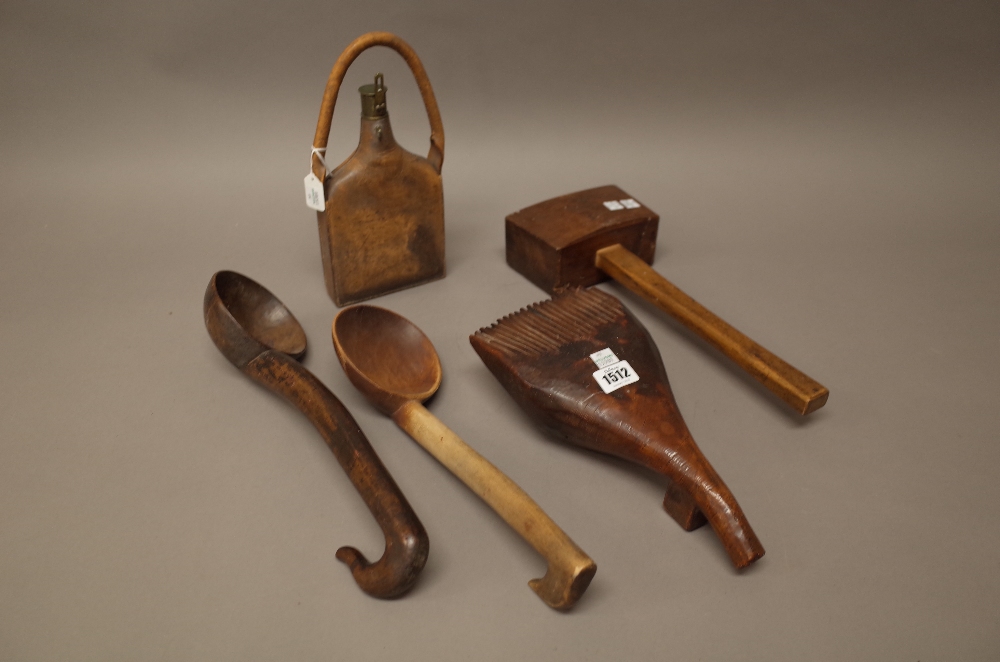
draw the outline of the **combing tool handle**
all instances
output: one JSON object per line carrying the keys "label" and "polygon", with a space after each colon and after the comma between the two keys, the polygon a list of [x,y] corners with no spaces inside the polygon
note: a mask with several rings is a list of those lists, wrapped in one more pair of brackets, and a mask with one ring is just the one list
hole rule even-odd
{"label": "combing tool handle", "polygon": [[489,505],[498,514],[548,562],[548,568],[544,578],[531,580],[529,585],[547,605],[557,609],[567,609],[573,606],[589,585],[596,571],[596,565],[545,513],[518,485],[467,444],[418,402],[408,400],[392,416],[399,426]]}
{"label": "combing tool handle", "polygon": [[597,251],[595,263],[598,267],[627,288],[646,299],[677,319],[688,328],[718,349],[771,391],[801,414],[811,413],[825,404],[829,395],[828,389],[755,342],[705,308],[660,275],[641,259],[619,243]]}

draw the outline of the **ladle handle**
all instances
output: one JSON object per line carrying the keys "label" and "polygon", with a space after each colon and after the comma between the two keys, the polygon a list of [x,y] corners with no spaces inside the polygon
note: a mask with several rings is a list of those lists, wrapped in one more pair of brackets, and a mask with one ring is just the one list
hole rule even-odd
{"label": "ladle handle", "polygon": [[[325,89],[313,144],[314,149],[325,149],[327,146],[334,109],[342,82],[348,68],[363,51],[374,46],[386,46],[398,52],[410,67],[420,91],[427,113],[431,129],[430,148],[427,158],[440,175],[444,154],[444,133],[439,109],[429,80],[420,59],[409,45],[399,37],[389,32],[369,32],[352,41],[338,58],[332,69]],[[314,150],[312,157],[312,171],[320,181],[324,181],[326,173],[322,163]]]}
{"label": "ladle handle", "polygon": [[392,416],[399,426],[489,505],[498,514],[549,563],[544,578],[531,580],[529,585],[547,605],[557,609],[567,609],[573,606],[589,585],[596,571],[596,565],[519,486],[456,435],[422,405],[414,401],[407,401]]}
{"label": "ladle handle", "polygon": [[315,376],[297,361],[282,353],[268,350],[249,362],[243,370],[250,377],[286,399],[308,417],[323,437],[380,526],[385,536],[386,546],[383,556],[374,563],[369,563],[361,552],[352,547],[341,547],[337,552],[336,557],[349,566],[356,582],[365,593],[380,598],[395,597],[405,592],[413,585],[426,562],[428,551],[428,538],[423,526],[348,410]]}
{"label": "ladle handle", "polygon": [[644,261],[619,243],[597,251],[595,265],[627,288],[676,318],[682,324],[719,350],[772,392],[802,415],[808,414],[825,405],[829,395],[828,389],[755,342],[704,307],[655,271]]}

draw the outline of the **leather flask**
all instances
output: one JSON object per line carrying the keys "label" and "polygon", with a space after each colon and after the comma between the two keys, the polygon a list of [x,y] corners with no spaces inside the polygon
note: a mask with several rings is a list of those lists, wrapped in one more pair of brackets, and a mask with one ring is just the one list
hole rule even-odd
{"label": "leather flask", "polygon": [[[397,36],[386,32],[371,32],[353,41],[337,59],[327,83],[312,149],[311,172],[323,186],[323,211],[317,211],[323,267],[327,292],[339,307],[441,278],[445,275],[444,211],[441,172],[444,148],[444,136],[438,107],[423,65],[412,48]],[[427,158],[405,151],[394,139],[385,102],[386,88],[381,74],[376,75],[374,84],[361,86],[362,108],[360,139],[356,151],[340,165],[328,172],[324,157],[337,95],[346,71],[360,53],[373,46],[386,46],[398,52],[410,67],[422,96],[431,127],[430,148]]]}

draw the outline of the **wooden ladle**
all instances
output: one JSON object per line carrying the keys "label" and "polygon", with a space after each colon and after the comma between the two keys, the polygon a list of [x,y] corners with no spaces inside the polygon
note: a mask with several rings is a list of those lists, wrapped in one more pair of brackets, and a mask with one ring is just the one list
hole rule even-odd
{"label": "wooden ladle", "polygon": [[442,377],[441,364],[432,343],[414,324],[393,312],[373,306],[362,305],[344,309],[335,318],[332,329],[333,341],[340,361],[349,379],[379,411],[391,417],[399,426],[489,505],[495,511],[549,563],[544,578],[530,580],[529,585],[547,605],[557,609],[569,609],[589,586],[597,566],[544,512],[519,486],[450,430],[421,404],[438,390]]}
{"label": "wooden ladle", "polygon": [[356,582],[365,593],[380,598],[396,597],[411,588],[426,562],[428,551],[428,538],[423,526],[348,410],[317,378],[298,361],[306,352],[306,335],[295,317],[272,293],[246,276],[230,271],[220,271],[213,276],[207,288],[204,301],[205,322],[210,336],[225,357],[251,379],[286,399],[308,417],[323,437],[370,510],[384,533],[386,546],[383,556],[374,563],[369,563],[361,552],[353,547],[340,547],[335,556],[349,566]]}

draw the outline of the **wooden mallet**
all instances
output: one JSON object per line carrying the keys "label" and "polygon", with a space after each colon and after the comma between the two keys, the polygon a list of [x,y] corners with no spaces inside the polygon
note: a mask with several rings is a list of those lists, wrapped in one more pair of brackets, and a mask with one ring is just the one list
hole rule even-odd
{"label": "wooden mallet", "polygon": [[554,294],[571,287],[589,287],[610,277],[669,314],[732,360],[800,414],[808,414],[823,406],[829,397],[828,389],[744,335],[690,297],[651,268],[656,242],[659,216],[616,186],[610,184],[543,201],[506,217],[506,257],[509,265],[550,294]]}

